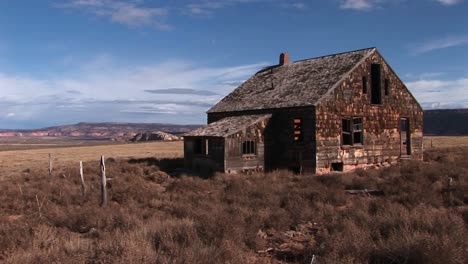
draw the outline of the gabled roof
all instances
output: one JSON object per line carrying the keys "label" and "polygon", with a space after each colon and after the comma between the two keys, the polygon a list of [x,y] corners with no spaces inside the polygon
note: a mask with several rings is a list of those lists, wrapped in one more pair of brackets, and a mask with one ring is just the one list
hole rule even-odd
{"label": "gabled roof", "polygon": [[208,113],[266,109],[305,106],[310,106],[314,105],[345,76],[376,49],[374,48],[364,49],[309,59],[295,62],[281,66],[279,65],[268,67],[258,72],[237,88],[209,110]]}
{"label": "gabled roof", "polygon": [[246,115],[230,117],[227,117],[195,130],[188,133],[184,134],[184,137],[195,136],[218,137],[226,137],[233,134],[238,132],[258,122],[271,118],[271,114],[265,114],[261,115]]}

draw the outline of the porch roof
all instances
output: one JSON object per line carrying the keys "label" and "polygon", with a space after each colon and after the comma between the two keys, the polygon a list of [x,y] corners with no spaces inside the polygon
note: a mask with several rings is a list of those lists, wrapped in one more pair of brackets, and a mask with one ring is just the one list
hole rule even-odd
{"label": "porch roof", "polygon": [[271,114],[264,114],[260,115],[247,115],[228,117],[222,119],[192,131],[188,133],[184,134],[184,137],[196,137],[194,136],[203,137],[226,137],[233,134],[238,132],[245,128],[267,119],[271,118]]}

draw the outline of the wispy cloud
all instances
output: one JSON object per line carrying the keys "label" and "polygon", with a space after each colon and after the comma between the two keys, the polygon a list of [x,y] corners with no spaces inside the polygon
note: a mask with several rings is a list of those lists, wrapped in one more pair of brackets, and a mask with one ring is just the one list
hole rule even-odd
{"label": "wispy cloud", "polygon": [[435,1],[447,6],[459,4],[460,3],[464,1],[462,0],[435,0]]}
{"label": "wispy cloud", "polygon": [[460,36],[452,36],[440,39],[432,40],[421,44],[416,46],[412,49],[412,53],[417,54],[418,54],[424,53],[436,50],[442,49],[459,46],[468,44],[468,35],[464,35]]}
{"label": "wispy cloud", "polygon": [[[0,97],[0,128],[7,126],[24,127],[29,125],[43,126],[84,121],[116,121],[187,123],[205,123],[205,111],[233,89],[230,84],[238,82],[245,79],[266,65],[262,63],[229,67],[208,67],[181,60],[171,60],[157,64],[143,65],[124,68],[118,66],[111,57],[106,63],[106,71],[87,65],[77,65],[78,73],[73,75],[78,77],[59,77],[47,79],[39,79],[23,76],[0,73],[0,86],[2,90]],[[94,66],[101,56],[97,56],[97,60],[92,60],[87,63]],[[191,87],[189,88],[166,88],[168,87]],[[147,87],[154,88],[148,91]]]}
{"label": "wispy cloud", "polygon": [[407,87],[412,91],[415,96],[425,109],[450,108],[468,108],[468,78],[460,78],[462,79],[450,80],[428,79],[423,79],[406,83]]}
{"label": "wispy cloud", "polygon": [[131,0],[127,1],[121,0],[65,0],[68,2],[53,4],[54,7],[66,9],[79,10],[91,15],[95,16],[108,18],[111,22],[122,24],[130,27],[155,26],[162,30],[169,30],[173,27],[166,22],[170,16],[175,16],[179,15],[197,17],[209,17],[215,15],[216,11],[226,8],[255,3],[262,3],[266,5],[299,10],[307,9],[305,3],[301,1],[297,1],[286,3],[279,0],[208,0],[182,1],[177,3],[165,4],[159,4],[158,7],[149,7],[145,2],[154,4],[154,2],[142,0]]}
{"label": "wispy cloud", "polygon": [[216,93],[210,91],[204,90],[196,90],[188,88],[169,88],[165,89],[147,90],[143,90],[148,93],[159,94],[179,94],[198,95],[202,95],[206,96],[217,95]]}
{"label": "wispy cloud", "polygon": [[363,10],[368,10],[373,8],[377,6],[381,1],[382,0],[345,0],[341,2],[340,7],[340,8],[344,9]]}
{"label": "wispy cloud", "polygon": [[143,1],[129,2],[109,0],[74,0],[66,3],[55,4],[55,6],[60,8],[75,9],[81,10],[87,13],[107,18],[114,22],[132,27],[145,26],[155,26],[161,29],[168,29],[170,28],[164,21],[168,14],[168,8],[158,8],[142,6]]}
{"label": "wispy cloud", "polygon": [[217,9],[223,8],[227,6],[235,4],[235,2],[227,1],[208,1],[210,2],[191,3],[186,5],[185,8],[184,13],[197,16],[203,16],[212,15],[213,11]]}

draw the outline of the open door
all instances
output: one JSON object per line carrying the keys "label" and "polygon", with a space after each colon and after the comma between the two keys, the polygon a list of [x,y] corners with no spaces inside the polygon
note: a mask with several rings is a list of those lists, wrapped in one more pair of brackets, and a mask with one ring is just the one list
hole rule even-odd
{"label": "open door", "polygon": [[400,118],[400,152],[401,156],[406,156],[411,155],[411,138],[410,123],[408,118]]}

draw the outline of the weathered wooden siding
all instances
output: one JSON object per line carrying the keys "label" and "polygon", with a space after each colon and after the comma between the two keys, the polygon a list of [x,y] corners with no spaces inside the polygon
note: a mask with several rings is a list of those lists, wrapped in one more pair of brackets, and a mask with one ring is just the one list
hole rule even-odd
{"label": "weathered wooden siding", "polygon": [[[197,166],[215,166],[218,170],[222,170],[224,167],[224,138],[210,137],[184,137],[184,163],[186,168],[192,169]],[[194,151],[195,141],[200,138],[203,142],[202,147],[202,154],[195,154]]]}
{"label": "weathered wooden siding", "polygon": [[[301,107],[299,108],[269,109],[238,112],[212,113],[208,113],[208,123],[214,122],[226,117],[249,114],[273,114],[264,132],[264,169],[268,171],[279,169],[288,169],[300,171],[302,166],[302,173],[315,172],[315,163],[316,159],[315,144],[315,107]],[[303,142],[295,142],[293,133],[294,129],[293,118],[302,118],[303,122]],[[245,165],[252,165],[257,161],[245,160]],[[239,165],[240,160],[233,160],[233,168]],[[234,146],[241,143],[235,141],[229,149],[235,148]],[[230,158],[226,160],[226,168],[229,167]]]}
{"label": "weathered wooden siding", "polygon": [[[375,52],[359,66],[331,93],[318,103],[316,112],[317,130],[317,172],[325,172],[330,170],[331,163],[343,162],[345,169],[356,165],[394,161],[400,158],[400,133],[399,122],[401,117],[410,119],[412,153],[411,158],[422,159],[423,147],[422,141],[423,131],[423,110],[401,81],[383,59],[378,52]],[[341,123],[343,117],[363,117],[364,144],[351,146],[341,146]],[[377,63],[382,65],[381,85],[382,89],[382,104],[378,105],[371,104],[371,84],[370,69],[372,63]],[[367,76],[368,83],[366,95],[362,92],[362,76]],[[384,80],[389,78],[389,95],[384,94]]]}

